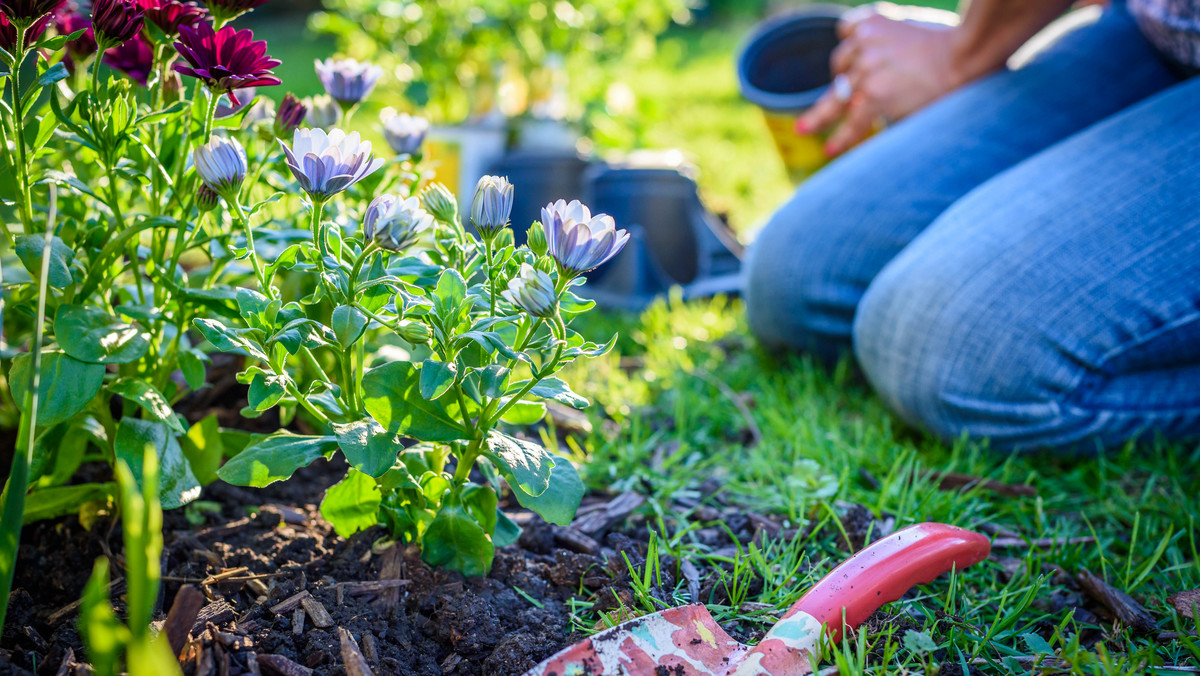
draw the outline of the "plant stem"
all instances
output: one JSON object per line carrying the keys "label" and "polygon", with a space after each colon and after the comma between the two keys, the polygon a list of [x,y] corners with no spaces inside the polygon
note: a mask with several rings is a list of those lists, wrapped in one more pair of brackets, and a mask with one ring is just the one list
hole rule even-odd
{"label": "plant stem", "polygon": [[475,439],[463,454],[458,458],[458,462],[454,476],[454,481],[460,484],[465,483],[469,478],[470,472],[473,467],[475,461],[479,455],[479,450],[483,441],[482,439]]}
{"label": "plant stem", "polygon": [[479,429],[486,429],[502,418],[505,413],[517,403],[537,385],[545,376],[553,372],[561,357],[565,343],[559,343],[554,357],[542,368],[532,373],[529,381],[517,394],[512,397],[488,420],[480,419]]}
{"label": "plant stem", "polygon": [[231,194],[226,199],[231,211],[243,229],[246,237],[248,254],[253,266],[255,274],[263,294],[270,298],[274,298],[274,293],[265,277],[265,273],[255,249],[254,236],[249,222],[241,206],[236,194]]}
{"label": "plant stem", "polygon": [[288,392],[295,398],[300,405],[314,417],[327,427],[332,427],[332,423],[327,416],[313,406],[299,391],[294,384],[288,383],[287,388]]}
{"label": "plant stem", "polygon": [[[21,198],[19,210],[24,232],[28,234],[33,232],[33,216],[30,191],[29,167],[25,141],[23,108],[21,104],[21,80],[20,75],[21,67],[28,53],[25,47],[25,43],[28,27],[18,25],[16,53],[11,75],[13,121],[15,141],[18,157],[17,176],[19,194]],[[8,235],[7,224],[4,229]]]}
{"label": "plant stem", "polygon": [[486,238],[485,243],[487,266],[488,285],[490,304],[490,317],[495,317],[496,303],[496,299],[495,280],[496,276],[493,267],[493,251],[491,238]]}

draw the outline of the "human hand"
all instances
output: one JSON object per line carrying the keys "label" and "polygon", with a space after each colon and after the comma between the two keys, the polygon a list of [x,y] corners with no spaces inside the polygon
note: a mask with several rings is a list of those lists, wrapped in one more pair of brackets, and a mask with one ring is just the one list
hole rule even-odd
{"label": "human hand", "polygon": [[953,43],[957,14],[925,8],[903,7],[881,2],[850,10],[838,24],[841,42],[832,55],[831,70],[838,82],[808,111],[796,121],[796,133],[813,133],[823,131],[841,122],[826,144],[825,153],[831,156],[840,154],[868,136],[878,122],[899,120],[966,82],[955,67]]}

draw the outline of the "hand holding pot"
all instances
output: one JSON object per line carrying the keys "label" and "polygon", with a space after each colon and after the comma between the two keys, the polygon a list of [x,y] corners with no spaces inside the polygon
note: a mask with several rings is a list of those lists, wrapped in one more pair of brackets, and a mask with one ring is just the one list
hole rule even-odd
{"label": "hand holding pot", "polygon": [[831,57],[831,69],[838,82],[826,92],[814,107],[796,120],[797,133],[819,132],[842,122],[826,143],[825,152],[830,156],[839,154],[868,136],[879,121],[897,121],[966,82],[954,64],[956,14],[925,8],[901,7],[887,3],[876,3],[849,11],[837,25],[841,42]]}

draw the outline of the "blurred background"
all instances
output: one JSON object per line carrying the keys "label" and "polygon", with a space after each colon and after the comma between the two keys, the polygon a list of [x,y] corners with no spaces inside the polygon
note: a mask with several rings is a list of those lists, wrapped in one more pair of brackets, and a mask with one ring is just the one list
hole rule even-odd
{"label": "blurred background", "polygon": [[[804,3],[764,0],[466,0],[291,0],[268,3],[239,22],[270,43],[270,54],[284,63],[277,70],[285,85],[260,92],[277,99],[289,90],[302,97],[322,92],[312,61],[336,54],[379,62],[388,73],[365,108],[356,114],[352,126],[382,143],[377,114],[384,106],[424,115],[443,128],[503,118],[509,149],[546,143],[573,144],[583,157],[612,159],[639,149],[676,150],[693,166],[704,204],[743,239],[785,199],[793,188],[758,109],[740,97],[733,59],[746,35],[763,18],[803,7]],[[925,3],[953,10],[955,0],[933,0]]]}

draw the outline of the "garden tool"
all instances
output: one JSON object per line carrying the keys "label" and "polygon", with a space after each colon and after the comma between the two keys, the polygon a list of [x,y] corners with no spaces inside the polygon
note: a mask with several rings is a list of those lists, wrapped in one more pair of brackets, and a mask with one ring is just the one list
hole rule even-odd
{"label": "garden tool", "polygon": [[703,605],[687,605],[640,617],[597,634],[562,651],[527,672],[525,676],[719,676],[799,676],[813,672],[809,661],[823,632],[831,642],[839,641],[845,628],[856,628],[883,604],[898,599],[916,584],[928,583],[946,571],[963,569],[988,557],[991,542],[983,535],[945,524],[925,523],[907,527],[875,542],[855,554],[819,581],[785,613],[756,646],[746,646],[734,640],[720,627]]}

